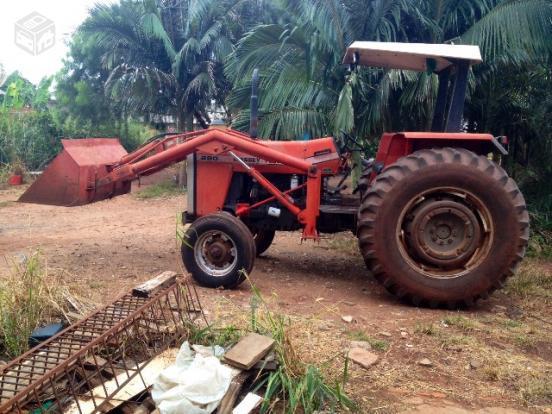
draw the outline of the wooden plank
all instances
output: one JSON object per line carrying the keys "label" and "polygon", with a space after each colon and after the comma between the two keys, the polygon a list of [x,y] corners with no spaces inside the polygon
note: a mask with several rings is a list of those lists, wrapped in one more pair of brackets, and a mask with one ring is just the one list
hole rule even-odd
{"label": "wooden plank", "polygon": [[[96,387],[91,391],[98,406],[108,404],[112,409],[117,407],[144,390],[144,385],[139,374],[118,391],[117,381],[120,383],[128,379],[126,372]],[[178,348],[170,348],[159,355],[146,365],[140,363],[141,373],[147,386],[151,386],[156,379],[159,373],[173,363],[179,350]],[[86,390],[83,394],[83,398],[72,402],[64,411],[65,414],[89,414],[93,412],[95,408],[94,403],[90,397],[90,392]],[[110,394],[117,391],[115,395],[110,399],[107,400],[105,390]]]}
{"label": "wooden plank", "polygon": [[231,414],[238,396],[244,384],[253,373],[253,371],[242,371],[237,375],[233,378],[226,393],[220,403],[216,414]]}
{"label": "wooden plank", "polygon": [[274,344],[274,339],[254,333],[250,333],[244,337],[231,349],[224,355],[224,361],[230,365],[243,369],[248,370],[252,367],[268,353]]}
{"label": "wooden plank", "polygon": [[248,414],[252,412],[256,408],[260,405],[263,398],[256,394],[250,392],[246,396],[237,406],[233,409],[232,414]]}
{"label": "wooden plank", "polygon": [[159,290],[167,287],[175,283],[176,277],[176,273],[172,271],[165,271],[154,278],[147,281],[134,288],[132,292],[133,296],[142,297],[150,297],[154,293]]}

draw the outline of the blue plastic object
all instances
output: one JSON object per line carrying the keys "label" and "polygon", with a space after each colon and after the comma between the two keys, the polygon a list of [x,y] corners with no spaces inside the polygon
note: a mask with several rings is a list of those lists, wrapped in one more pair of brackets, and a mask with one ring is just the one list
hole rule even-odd
{"label": "blue plastic object", "polygon": [[60,332],[64,329],[64,325],[61,323],[54,323],[35,329],[30,335],[28,343],[31,348],[48,339]]}

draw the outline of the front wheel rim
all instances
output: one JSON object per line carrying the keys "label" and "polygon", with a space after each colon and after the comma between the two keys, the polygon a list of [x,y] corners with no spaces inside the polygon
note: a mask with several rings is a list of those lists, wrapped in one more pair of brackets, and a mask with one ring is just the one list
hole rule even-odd
{"label": "front wheel rim", "polygon": [[448,279],[464,275],[479,265],[487,257],[494,235],[494,230],[490,213],[482,201],[477,197],[466,190],[455,188],[437,188],[423,192],[410,200],[401,213],[397,228],[397,237],[401,255],[409,264],[419,272],[431,278]]}
{"label": "front wheel rim", "polygon": [[235,269],[238,259],[238,250],[235,241],[225,232],[218,230],[211,230],[203,233],[199,236],[194,249],[194,258],[199,268],[205,273],[215,277],[223,277],[228,275]]}

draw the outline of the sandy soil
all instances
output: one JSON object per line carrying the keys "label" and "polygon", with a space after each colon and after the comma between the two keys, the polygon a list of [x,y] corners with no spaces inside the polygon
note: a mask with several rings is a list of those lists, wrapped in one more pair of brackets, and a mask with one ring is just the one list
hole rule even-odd
{"label": "sandy soil", "polygon": [[[508,407],[526,412],[550,412],[550,377],[552,370],[549,323],[525,315],[509,328],[509,310],[524,305],[501,291],[471,309],[460,313],[441,310],[419,309],[402,304],[387,294],[368,273],[356,248],[356,240],[349,234],[341,234],[317,243],[300,243],[298,233],[280,233],[263,257],[258,258],[250,279],[279,312],[291,315],[303,324],[298,341],[306,356],[316,362],[343,353],[350,339],[367,339],[382,342],[378,364],[369,370],[350,365],[349,393],[362,405],[361,412],[399,412],[406,409],[415,412],[456,412],[452,410],[501,407],[498,412]],[[185,207],[185,196],[140,200],[132,194],[78,208],[67,208],[15,203],[21,189],[0,190],[0,259],[0,277],[9,273],[12,262],[38,248],[47,262],[49,273],[62,274],[65,282],[81,294],[100,304],[107,302],[129,288],[163,270],[183,271],[175,239],[177,216]],[[227,291],[198,288],[204,306],[213,318],[228,314],[227,309],[247,309],[251,293],[250,287],[245,283],[236,290]],[[530,398],[524,397],[525,383],[532,377],[539,379]],[[520,346],[515,340],[517,334],[532,337],[531,347]],[[470,327],[445,321],[459,316],[473,322]],[[550,317],[549,308],[533,310],[539,319]],[[506,374],[490,372],[494,366],[504,361]],[[332,360],[331,369],[342,370],[342,357]],[[417,361],[425,357],[432,361],[432,367],[421,367]],[[537,263],[546,273],[550,270],[550,263]],[[351,324],[341,320],[344,315],[353,316]]]}

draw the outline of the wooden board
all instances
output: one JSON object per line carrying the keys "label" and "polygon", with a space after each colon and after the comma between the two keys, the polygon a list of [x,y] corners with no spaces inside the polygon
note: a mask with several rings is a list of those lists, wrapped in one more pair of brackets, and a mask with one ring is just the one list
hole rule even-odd
{"label": "wooden board", "polygon": [[232,411],[239,394],[243,386],[246,381],[253,373],[253,371],[242,371],[237,375],[233,378],[226,393],[221,401],[217,410],[217,414],[232,414]]}
{"label": "wooden board", "polygon": [[245,397],[237,406],[233,409],[232,414],[249,414],[262,403],[263,398],[256,394],[249,392]]}
{"label": "wooden board", "polygon": [[152,294],[161,289],[169,286],[175,283],[176,279],[176,273],[172,271],[165,271],[154,278],[147,281],[134,288],[132,292],[133,296],[142,297],[150,297]]}
{"label": "wooden board", "polygon": [[244,337],[231,349],[224,355],[224,361],[228,364],[243,369],[248,370],[252,367],[268,353],[274,344],[274,339],[254,333],[250,333]]}
{"label": "wooden board", "polygon": [[[105,406],[110,410],[115,408],[122,404],[144,390],[144,384],[138,374],[123,387],[117,391],[118,387],[117,382],[120,383],[128,379],[126,372],[92,389],[92,394],[97,405]],[[157,378],[158,374],[170,365],[174,363],[179,350],[178,348],[170,348],[154,358],[153,360],[145,365],[140,363],[141,373],[147,386],[151,386]],[[89,414],[94,412],[95,408],[94,402],[90,398],[90,391],[83,392],[83,398],[79,398],[78,402],[73,401],[64,411],[65,414]],[[108,394],[118,391],[111,399],[106,398],[106,389]]]}

